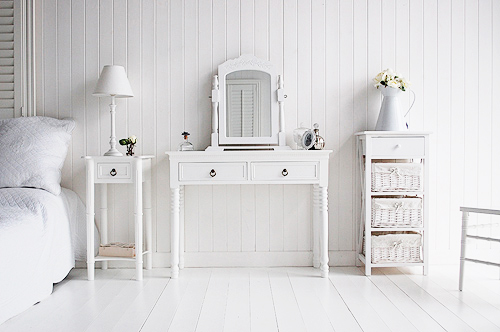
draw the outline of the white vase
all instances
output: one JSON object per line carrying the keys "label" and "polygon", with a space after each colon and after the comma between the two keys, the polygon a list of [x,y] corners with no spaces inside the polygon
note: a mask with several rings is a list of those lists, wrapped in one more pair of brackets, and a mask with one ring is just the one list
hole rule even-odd
{"label": "white vase", "polygon": [[380,111],[375,130],[380,131],[406,131],[407,129],[406,124],[402,115],[399,108],[399,101],[398,97],[401,92],[399,88],[384,87],[380,87],[379,89],[384,97],[382,103]]}

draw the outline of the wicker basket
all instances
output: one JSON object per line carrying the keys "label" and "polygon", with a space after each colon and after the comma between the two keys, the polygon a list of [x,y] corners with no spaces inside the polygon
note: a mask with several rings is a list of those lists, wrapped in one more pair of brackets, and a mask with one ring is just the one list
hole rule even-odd
{"label": "wicker basket", "polygon": [[371,210],[372,214],[371,223],[372,227],[422,227],[422,198],[372,198]]}
{"label": "wicker basket", "polygon": [[422,188],[422,163],[372,163],[372,182],[371,180],[372,191],[376,192],[399,191],[420,191]]}
{"label": "wicker basket", "polygon": [[[381,233],[381,235],[372,235],[371,240],[371,262],[374,263],[418,263],[422,262],[421,253],[421,248],[422,242],[420,233],[410,232],[404,232],[403,234],[387,233]],[[363,239],[363,254],[365,254],[365,239]]]}

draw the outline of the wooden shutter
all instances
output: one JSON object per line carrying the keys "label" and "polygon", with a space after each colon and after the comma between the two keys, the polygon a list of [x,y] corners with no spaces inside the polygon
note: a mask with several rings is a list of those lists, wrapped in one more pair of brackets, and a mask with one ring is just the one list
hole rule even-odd
{"label": "wooden shutter", "polygon": [[11,118],[19,115],[15,111],[15,77],[14,73],[15,69],[14,30],[14,1],[2,0],[0,3],[0,118]]}
{"label": "wooden shutter", "polygon": [[227,119],[229,127],[228,129],[229,137],[250,137],[259,136],[259,111],[260,107],[259,98],[259,83],[240,80],[232,80],[231,82],[227,82],[228,104],[227,102],[228,108]]}

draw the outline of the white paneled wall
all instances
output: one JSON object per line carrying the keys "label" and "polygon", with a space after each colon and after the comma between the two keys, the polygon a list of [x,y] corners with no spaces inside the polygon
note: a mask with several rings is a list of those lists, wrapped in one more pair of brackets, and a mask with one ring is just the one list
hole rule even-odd
{"label": "white paneled wall", "polygon": [[[77,124],[63,176],[63,183],[84,198],[84,164],[80,156],[102,154],[107,150],[110,123],[107,98],[93,98],[92,92],[102,66],[108,64],[124,65],[136,97],[117,101],[117,137],[122,138],[134,134],[139,138],[137,153],[154,154],[153,188],[156,265],[167,265],[170,241],[167,150],[175,150],[182,139],[181,132],[187,130],[196,149],[204,149],[210,142],[210,79],[220,63],[246,53],[270,60],[284,76],[287,94],[286,113],[287,140],[292,145],[292,130],[302,123],[308,126],[317,121],[329,149],[333,149],[330,171],[329,241],[333,265],[354,263],[355,222],[359,205],[356,199],[354,132],[374,128],[381,100],[380,93],[372,87],[371,80],[380,70],[391,67],[412,81],[417,100],[408,118],[410,129],[432,131],[431,246],[436,254],[450,252],[456,255],[459,244],[460,215],[457,208],[462,204],[494,206],[500,198],[500,175],[496,171],[500,162],[500,109],[494,98],[497,88],[494,80],[500,76],[500,3],[494,0],[173,0],[87,0],[83,1],[37,0],[37,110],[39,115],[76,118]],[[307,186],[218,186],[186,187],[186,248],[193,263],[213,252],[222,260],[238,253],[269,252],[269,258],[276,252],[306,252],[311,250],[310,201],[311,189]],[[109,189],[110,213],[110,234],[113,240],[132,241],[131,194],[117,186]],[[408,108],[411,102],[410,92],[401,98],[402,109]],[[295,264],[303,264],[306,259],[297,258]]]}

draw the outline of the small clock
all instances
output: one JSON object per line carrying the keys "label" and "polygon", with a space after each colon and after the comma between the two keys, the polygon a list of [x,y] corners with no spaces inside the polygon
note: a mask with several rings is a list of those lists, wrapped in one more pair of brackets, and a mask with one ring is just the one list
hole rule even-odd
{"label": "small clock", "polygon": [[297,144],[299,149],[305,149],[307,150],[311,148],[315,144],[316,136],[313,130],[306,128],[301,127],[303,128],[299,128],[295,129],[293,135],[295,143]]}

